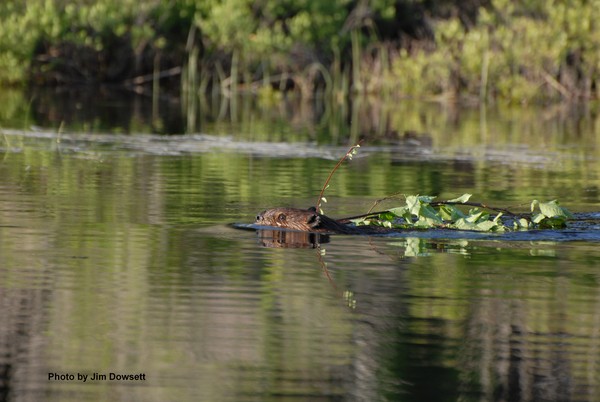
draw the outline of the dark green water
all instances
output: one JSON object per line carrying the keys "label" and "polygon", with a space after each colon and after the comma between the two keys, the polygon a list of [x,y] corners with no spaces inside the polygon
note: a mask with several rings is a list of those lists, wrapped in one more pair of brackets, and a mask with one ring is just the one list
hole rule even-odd
{"label": "dark green water", "polygon": [[[525,210],[532,199],[558,199],[574,212],[591,214],[600,211],[600,124],[594,113],[572,116],[559,111],[526,109],[501,111],[455,110],[413,103],[348,112],[362,118],[338,124],[331,120],[340,111],[307,119],[274,111],[204,121],[200,134],[157,136],[110,128],[110,120],[95,119],[99,128],[79,131],[68,125],[62,133],[40,116],[25,117],[40,130],[19,125],[24,115],[4,119],[0,147],[0,401],[50,401],[481,401],[600,400],[600,238],[597,225],[577,226],[570,231],[543,232],[520,238],[431,235],[383,237],[332,236],[316,248],[278,247],[251,231],[233,229],[229,223],[251,223],[256,213],[270,206],[312,206],[328,172],[352,142],[350,133],[371,134],[356,158],[335,173],[324,210],[333,217],[364,212],[375,200],[395,191],[435,195],[445,200],[469,191],[477,201]],[[143,380],[110,380],[110,374],[144,374]],[[49,378],[53,374],[73,374],[74,380]],[[152,132],[145,124],[136,132]],[[94,372],[107,377],[91,380]]]}

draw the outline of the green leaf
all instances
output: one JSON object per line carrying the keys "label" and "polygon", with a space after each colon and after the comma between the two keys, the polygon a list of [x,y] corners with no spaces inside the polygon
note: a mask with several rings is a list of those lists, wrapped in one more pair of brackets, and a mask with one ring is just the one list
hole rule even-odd
{"label": "green leaf", "polygon": [[421,196],[417,195],[415,196],[411,195],[406,197],[406,205],[411,214],[419,216],[420,215],[420,211],[422,207],[429,204],[436,197],[430,196]]}
{"label": "green leaf", "polygon": [[476,223],[468,221],[467,219],[462,218],[458,220],[452,227],[461,230],[468,230],[485,232],[494,231],[503,231],[505,230],[504,226],[494,221],[488,220],[481,221]]}
{"label": "green leaf", "polygon": [[418,196],[407,196],[406,199],[406,204],[408,209],[411,214],[416,215],[418,216],[421,207],[421,203]]}
{"label": "green leaf", "polygon": [[408,211],[407,207],[405,206],[401,207],[400,207],[389,209],[388,212],[393,214],[398,217],[403,217]]}
{"label": "green leaf", "polygon": [[530,227],[531,226],[530,222],[526,219],[524,218],[522,218],[518,220],[515,220],[513,225],[516,230],[528,230]]}
{"label": "green leaf", "polygon": [[393,218],[389,219],[388,215],[384,215],[384,217],[382,218],[392,221],[399,217],[404,219],[404,220],[406,224],[405,225],[401,225],[399,226],[406,227],[406,225],[412,225],[412,216],[410,212],[408,210],[407,206],[402,206],[404,207],[399,207],[390,209],[387,211],[389,214],[393,214]]}
{"label": "green leaf", "polygon": [[425,196],[417,196],[420,202],[421,201],[423,203],[430,203],[437,197],[433,196],[429,196],[423,195]]}
{"label": "green leaf", "polygon": [[414,224],[415,227],[422,228],[432,228],[436,227],[436,224],[440,224],[438,222],[432,219],[424,217],[421,216]]}
{"label": "green leaf", "polygon": [[410,212],[407,210],[403,215],[402,217],[405,221],[407,224],[411,225],[413,222],[412,216]]}
{"label": "green leaf", "polygon": [[497,223],[494,222],[489,220],[485,220],[487,221],[478,222],[476,225],[476,230],[479,231],[492,231],[497,227]]}
{"label": "green leaf", "polygon": [[465,218],[460,218],[451,226],[453,227],[460,230],[475,230],[476,225],[472,222],[470,222]]}
{"label": "green leaf", "polygon": [[547,217],[559,217],[572,218],[572,214],[567,210],[559,206],[558,201],[554,200],[546,203],[539,203],[539,207],[542,214],[543,214]]}
{"label": "green leaf", "polygon": [[505,225],[501,224],[497,224],[492,230],[494,232],[504,232],[508,230],[509,230]]}
{"label": "green leaf", "polygon": [[439,213],[442,219],[446,221],[454,221],[460,218],[463,218],[467,216],[459,209],[454,206],[450,205],[441,205],[439,209]]}
{"label": "green leaf", "polygon": [[446,201],[449,202],[453,202],[464,203],[468,201],[472,195],[473,194],[471,194],[466,193],[461,196],[457,198]]}
{"label": "green leaf", "polygon": [[379,216],[376,218],[382,221],[386,221],[390,222],[396,219],[397,217],[397,215],[388,211],[388,212],[377,215]]}
{"label": "green leaf", "polygon": [[422,205],[419,212],[419,216],[432,221],[438,224],[444,223],[443,222],[443,221],[439,214],[438,214],[434,208],[429,205]]}
{"label": "green leaf", "polygon": [[566,219],[562,217],[554,217],[550,218],[546,218],[542,221],[540,222],[539,227],[541,228],[558,229],[566,227]]}
{"label": "green leaf", "polygon": [[533,200],[531,204],[531,211],[532,213],[539,204],[539,201],[537,200]]}
{"label": "green leaf", "polygon": [[484,212],[477,209],[473,209],[469,211],[469,215],[464,219],[467,221],[473,223],[475,223],[480,220],[480,219],[484,214]]}
{"label": "green leaf", "polygon": [[449,208],[445,208],[446,206],[445,207],[444,205],[439,208],[439,214],[441,218],[445,221],[450,221],[454,220],[452,218],[453,215],[452,212]]}

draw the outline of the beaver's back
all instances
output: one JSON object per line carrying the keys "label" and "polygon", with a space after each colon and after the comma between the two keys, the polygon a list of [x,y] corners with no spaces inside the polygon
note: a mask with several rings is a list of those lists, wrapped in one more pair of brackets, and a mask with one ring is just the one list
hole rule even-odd
{"label": "beaver's back", "polygon": [[272,208],[264,211],[257,216],[255,223],[264,226],[270,226],[299,231],[323,233],[347,233],[345,234],[359,233],[356,227],[351,226],[340,223],[333,219],[321,214],[317,213],[314,208],[305,209],[293,208]]}

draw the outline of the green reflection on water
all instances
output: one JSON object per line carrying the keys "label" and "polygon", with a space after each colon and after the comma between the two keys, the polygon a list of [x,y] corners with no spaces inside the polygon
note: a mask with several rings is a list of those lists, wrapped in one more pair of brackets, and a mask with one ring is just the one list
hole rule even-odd
{"label": "green reflection on water", "polygon": [[[5,134],[0,172],[0,296],[6,339],[1,348],[20,342],[24,351],[9,360],[26,374],[10,383],[17,394],[38,392],[54,400],[156,399],[161,400],[283,400],[390,399],[419,400],[435,398],[490,399],[504,392],[534,392],[541,378],[561,384],[564,377],[576,385],[549,390],[546,398],[575,397],[581,388],[590,401],[598,398],[598,254],[594,243],[522,242],[334,236],[320,247],[327,251],[320,262],[318,250],[262,248],[254,233],[226,228],[230,222],[251,222],[255,214],[269,205],[311,206],[333,161],[316,158],[287,157],[275,158],[235,151],[170,155],[136,153],[106,144],[88,143],[75,147],[58,140]],[[480,112],[467,111],[451,125],[449,114],[438,106],[383,108],[390,128],[430,133],[432,151],[450,155],[441,159],[411,158],[387,149],[357,158],[335,173],[325,211],[338,216],[363,212],[375,199],[395,191],[437,195],[447,199],[469,191],[484,201],[501,205],[527,203],[533,198],[559,198],[569,209],[595,209],[598,198],[597,128],[570,132],[570,123],[558,124],[547,134],[539,134],[555,123],[514,120],[484,120],[490,137],[484,137]],[[147,372],[148,382],[141,385],[48,383],[47,372]],[[356,125],[380,133],[373,119]],[[527,144],[530,154],[515,152],[514,143]],[[253,132],[250,139],[283,138]],[[542,157],[552,151],[549,160],[529,161],[530,156]],[[352,295],[354,308],[348,308],[347,291]],[[234,127],[222,122],[223,133]],[[244,139],[244,129],[233,136]],[[325,263],[333,282],[324,274]],[[372,143],[386,142],[381,136]]]}
{"label": "green reflection on water", "polygon": [[[597,358],[594,351],[599,342],[596,330],[598,295],[598,274],[590,282],[589,273],[594,271],[599,259],[593,244],[582,244],[577,247],[547,243],[542,246],[555,251],[554,257],[531,257],[531,252],[541,245],[504,245],[500,248],[479,247],[476,242],[470,253],[465,257],[436,254],[414,260],[409,272],[410,283],[405,298],[410,312],[398,318],[401,328],[390,343],[383,346],[388,354],[394,351],[387,361],[392,372],[400,372],[407,383],[389,396],[393,399],[407,393],[415,396],[415,400],[426,400],[442,395],[454,400],[461,395],[460,389],[467,390],[478,384],[486,400],[501,398],[520,398],[524,395],[536,395],[533,399],[543,397],[534,389],[550,382],[553,386],[545,388],[544,398],[553,400],[578,396],[590,401],[597,397],[598,384],[586,384],[588,375],[597,375]],[[428,386],[424,378],[435,378],[436,386]],[[581,266],[576,262],[586,255],[589,261]]]}

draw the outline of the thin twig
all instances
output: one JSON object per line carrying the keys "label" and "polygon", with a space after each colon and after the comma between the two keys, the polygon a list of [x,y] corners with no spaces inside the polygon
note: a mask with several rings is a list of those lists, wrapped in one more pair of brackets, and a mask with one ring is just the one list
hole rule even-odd
{"label": "thin twig", "polygon": [[324,273],[334,290],[338,290],[335,282],[331,276],[327,267],[327,263],[324,261],[323,256],[324,250],[321,249],[319,244],[319,246],[317,246],[317,256],[319,263],[321,266]]}
{"label": "thin twig", "polygon": [[[394,198],[403,193],[401,192],[398,192],[391,194],[375,201],[369,210],[368,210],[366,215],[372,214],[371,213],[371,211],[380,203],[386,200]],[[379,212],[382,213],[384,212]],[[372,213],[375,214],[377,213]]]}
{"label": "thin twig", "polygon": [[380,199],[376,200],[366,213],[349,217],[345,217],[336,220],[340,223],[347,223],[354,219],[373,217],[381,214],[388,213],[388,210],[383,211],[371,212],[375,207],[382,202],[396,197],[402,194],[402,192],[398,192],[391,194]]}
{"label": "thin twig", "polygon": [[478,207],[494,211],[501,212],[507,215],[514,216],[518,216],[518,215],[506,209],[502,208],[489,206],[481,203],[469,202],[460,202],[440,201],[435,202],[431,202],[428,204],[432,206],[449,205],[461,205]]}
{"label": "thin twig", "polygon": [[349,223],[351,220],[363,218],[374,217],[382,214],[390,212],[387,210],[385,211],[370,212],[363,214],[337,219],[335,220],[339,223]]}
{"label": "thin twig", "polygon": [[323,195],[332,177],[335,172],[343,162],[343,161],[351,156],[356,148],[360,147],[362,140],[355,145],[350,148],[346,153],[338,162],[335,166],[330,173],[323,186],[319,195],[315,208],[317,212],[320,212],[320,208],[322,200]]}

